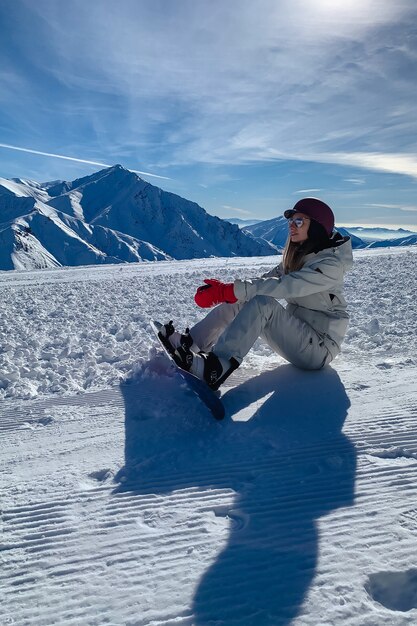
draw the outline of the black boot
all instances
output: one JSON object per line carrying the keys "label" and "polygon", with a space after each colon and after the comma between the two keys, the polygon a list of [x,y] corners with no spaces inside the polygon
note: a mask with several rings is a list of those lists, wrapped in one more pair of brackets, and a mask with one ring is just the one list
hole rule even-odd
{"label": "black boot", "polygon": [[158,336],[170,354],[174,355],[175,351],[180,348],[184,351],[189,351],[193,344],[193,340],[191,336],[188,327],[183,335],[174,329],[172,320],[165,325],[155,322],[159,328]]}
{"label": "black boot", "polygon": [[172,320],[166,324],[162,324],[158,322],[155,322],[158,328],[158,336],[161,341],[169,353],[172,354],[174,349],[169,340],[169,338],[175,331]]}
{"label": "black boot", "polygon": [[194,355],[190,348],[193,344],[193,340],[189,332],[189,329],[187,328],[184,334],[181,335],[180,340],[180,345],[172,352],[172,356],[176,364],[184,370],[189,371],[193,363]]}
{"label": "black boot", "polygon": [[199,378],[205,381],[211,389],[216,390],[220,387],[233,371],[239,367],[240,363],[234,358],[226,359],[220,358],[213,352],[206,353],[201,352],[193,356],[193,359],[190,371]]}

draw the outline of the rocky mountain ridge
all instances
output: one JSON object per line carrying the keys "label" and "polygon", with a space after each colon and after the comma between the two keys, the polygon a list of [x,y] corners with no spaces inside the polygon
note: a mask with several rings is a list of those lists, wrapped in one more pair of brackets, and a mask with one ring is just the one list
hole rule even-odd
{"label": "rocky mountain ridge", "polygon": [[73,266],[102,263],[116,263],[216,257],[275,255],[276,249],[263,239],[259,240],[226,221],[210,215],[197,204],[154,186],[142,179],[136,174],[117,165],[76,180],[41,183],[19,179],[0,179],[0,270],[43,268],[58,266]]}

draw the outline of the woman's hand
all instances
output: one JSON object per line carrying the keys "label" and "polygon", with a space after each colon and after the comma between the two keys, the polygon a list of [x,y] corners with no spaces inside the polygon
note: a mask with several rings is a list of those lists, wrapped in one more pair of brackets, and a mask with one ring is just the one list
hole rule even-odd
{"label": "woman's hand", "polygon": [[234,294],[233,283],[226,284],[214,279],[205,279],[204,282],[206,284],[198,288],[194,298],[197,305],[202,308],[209,308],[217,304],[225,302],[233,304],[238,301]]}

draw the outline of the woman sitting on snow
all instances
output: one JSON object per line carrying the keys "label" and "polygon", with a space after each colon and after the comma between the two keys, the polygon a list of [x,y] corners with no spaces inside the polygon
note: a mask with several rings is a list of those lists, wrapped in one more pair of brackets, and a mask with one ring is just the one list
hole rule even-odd
{"label": "woman sitting on snow", "polygon": [[[342,292],[344,272],[353,264],[351,241],[334,231],[334,216],[330,207],[319,199],[305,198],[297,202],[293,209],[284,211],[289,225],[289,235],[280,265],[258,279],[240,280],[228,284],[212,279],[204,280],[205,284],[197,289],[194,302],[204,309],[220,304],[183,336],[176,331],[171,323],[160,325],[159,336],[179,366],[205,381],[215,391],[240,364],[258,337],[262,337],[274,351],[299,368],[315,370],[323,367],[336,357],[347,329],[348,317]],[[279,302],[283,298],[289,303],[285,309]]]}

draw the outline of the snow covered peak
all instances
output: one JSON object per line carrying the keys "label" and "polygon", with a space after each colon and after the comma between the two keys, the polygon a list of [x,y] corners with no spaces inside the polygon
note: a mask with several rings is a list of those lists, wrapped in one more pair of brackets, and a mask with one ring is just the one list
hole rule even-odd
{"label": "snow covered peak", "polygon": [[42,183],[40,186],[48,192],[51,197],[56,197],[74,189],[87,185],[96,183],[100,181],[108,179],[114,182],[125,180],[127,175],[128,176],[139,178],[137,175],[124,168],[120,164],[104,169],[87,176],[71,181],[58,180],[49,182]]}
{"label": "snow covered peak", "polygon": [[[274,254],[277,250],[268,243],[240,230],[237,226],[210,215],[197,204],[154,186],[120,165],[115,165],[74,181],[55,181],[41,184],[20,179],[0,182],[0,220],[10,232],[0,235],[5,240],[0,260],[0,269],[30,268],[31,249],[34,254],[33,267],[49,267],[53,258],[53,265],[71,265],[126,262],[150,260],[203,258],[221,256],[254,256]],[[24,252],[24,262],[18,259],[16,249]],[[26,217],[23,227],[30,230],[21,234],[22,222],[17,220]]]}
{"label": "snow covered peak", "polygon": [[17,197],[33,197],[32,186],[31,182],[20,179],[8,179],[0,178],[0,197],[6,195],[11,195]]}

